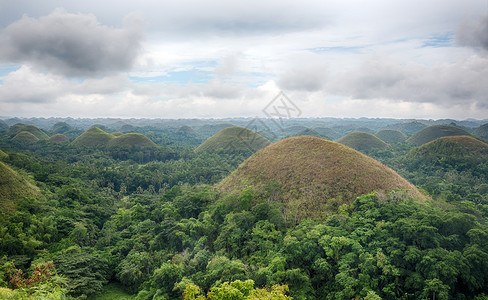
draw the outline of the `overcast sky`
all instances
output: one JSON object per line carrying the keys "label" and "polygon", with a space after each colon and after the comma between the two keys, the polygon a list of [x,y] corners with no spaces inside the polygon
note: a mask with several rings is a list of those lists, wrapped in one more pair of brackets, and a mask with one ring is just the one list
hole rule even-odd
{"label": "overcast sky", "polygon": [[202,0],[164,1],[151,0],[123,1],[0,0],[0,116],[37,117],[148,117],[153,118],[246,117],[263,116],[263,110],[281,90],[299,107],[303,117],[363,117],[488,119],[488,0],[328,1],[266,0],[230,1]]}

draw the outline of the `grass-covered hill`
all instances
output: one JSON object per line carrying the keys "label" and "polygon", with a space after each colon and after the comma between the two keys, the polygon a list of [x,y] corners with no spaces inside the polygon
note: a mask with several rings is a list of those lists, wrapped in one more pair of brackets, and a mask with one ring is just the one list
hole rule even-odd
{"label": "grass-covered hill", "polygon": [[363,132],[359,132],[355,131],[350,133],[338,140],[338,142],[342,144],[357,150],[360,151],[366,151],[374,149],[386,149],[390,146],[381,140],[377,137],[369,133]]}
{"label": "grass-covered hill", "polygon": [[222,130],[229,127],[235,126],[229,123],[221,123],[219,124],[206,124],[197,129],[196,132],[200,135],[205,138],[212,136]]}
{"label": "grass-covered hill", "polygon": [[92,127],[77,138],[71,144],[75,146],[96,147],[106,147],[110,148],[123,147],[154,147],[157,145],[143,134],[135,133],[119,134],[115,135],[108,133],[97,127]]}
{"label": "grass-covered hill", "polygon": [[56,134],[59,133],[64,134],[74,129],[70,126],[70,125],[65,122],[57,122],[51,127],[49,131]]}
{"label": "grass-covered hill", "polygon": [[39,194],[39,190],[36,186],[29,182],[29,180],[2,162],[0,162],[0,205],[2,212],[9,213],[15,211],[16,207],[17,200],[23,197],[31,197],[35,196]]}
{"label": "grass-covered hill", "polygon": [[49,136],[38,128],[32,125],[27,125],[19,123],[17,123],[9,128],[8,133],[11,137],[15,136],[19,133],[23,131],[28,132],[32,134],[40,140],[46,140],[50,137]]}
{"label": "grass-covered hill", "polygon": [[409,137],[400,131],[392,129],[382,129],[384,130],[380,130],[374,135],[380,139],[385,142],[389,144],[391,144],[403,142]]}
{"label": "grass-covered hill", "polygon": [[30,132],[26,131],[22,131],[18,133],[10,140],[20,143],[25,144],[31,144],[36,142],[40,140],[39,138]]}
{"label": "grass-covered hill", "polygon": [[412,159],[426,159],[448,157],[455,157],[460,158],[464,157],[481,156],[488,158],[488,144],[470,136],[449,136],[445,137],[442,137],[411,150],[410,154]]}
{"label": "grass-covered hill", "polygon": [[156,144],[149,139],[149,138],[142,134],[138,133],[128,133],[118,136],[117,136],[110,140],[109,141],[107,145],[109,148],[116,147],[156,147]]}
{"label": "grass-covered hill", "polygon": [[308,218],[321,218],[327,213],[327,207],[344,203],[350,203],[358,196],[377,191],[391,192],[396,189],[406,190],[411,196],[421,198],[420,192],[411,184],[391,169],[379,162],[353,149],[338,143],[315,137],[306,136],[288,138],[277,142],[257,152],[245,161],[230,175],[218,184],[217,188],[223,192],[239,191],[248,186],[253,186],[254,190],[263,193],[272,201],[278,201],[284,203],[286,215],[291,215],[297,220]]}
{"label": "grass-covered hill", "polygon": [[78,137],[72,142],[72,145],[77,146],[93,147],[102,146],[106,146],[111,140],[115,138],[113,135],[108,133],[97,127],[92,127],[86,131]]}
{"label": "grass-covered hill", "polygon": [[208,139],[195,149],[195,152],[224,150],[231,152],[237,151],[238,152],[242,151],[247,152],[252,151],[256,151],[270,144],[270,141],[259,134],[246,128],[234,126],[223,129]]}
{"label": "grass-covered hill", "polygon": [[309,128],[305,128],[307,129],[302,130],[294,135],[295,136],[312,136],[319,137],[323,138],[330,139],[329,137],[325,136],[323,136],[319,133],[313,129]]}
{"label": "grass-covered hill", "polygon": [[58,133],[50,137],[49,140],[51,142],[57,143],[68,142],[69,140],[69,139],[66,135]]}
{"label": "grass-covered hill", "polygon": [[478,136],[483,138],[488,139],[488,123],[485,124],[475,129],[473,133]]}
{"label": "grass-covered hill", "polygon": [[326,137],[331,140],[336,140],[343,136],[338,132],[331,128],[323,127],[314,127],[316,128],[312,128],[321,135],[321,136]]}
{"label": "grass-covered hill", "polygon": [[418,121],[412,121],[410,122],[393,124],[393,125],[388,126],[388,129],[393,129],[398,130],[408,135],[411,135],[427,127],[428,126]]}
{"label": "grass-covered hill", "polygon": [[460,128],[448,125],[434,125],[425,128],[419,131],[406,140],[406,142],[411,143],[415,145],[422,145],[429,142],[441,137],[448,136],[470,135],[468,132]]}

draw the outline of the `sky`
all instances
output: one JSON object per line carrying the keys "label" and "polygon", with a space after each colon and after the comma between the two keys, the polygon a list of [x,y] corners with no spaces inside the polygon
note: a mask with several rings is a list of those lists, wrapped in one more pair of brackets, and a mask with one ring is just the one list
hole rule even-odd
{"label": "sky", "polygon": [[209,1],[193,0],[169,1],[145,0],[132,1],[102,0],[0,0],[0,116],[23,117],[61,117],[186,118],[262,117],[280,92],[284,93],[300,114],[293,117],[374,117],[440,119],[488,118],[488,0],[409,0],[333,1],[287,0]]}

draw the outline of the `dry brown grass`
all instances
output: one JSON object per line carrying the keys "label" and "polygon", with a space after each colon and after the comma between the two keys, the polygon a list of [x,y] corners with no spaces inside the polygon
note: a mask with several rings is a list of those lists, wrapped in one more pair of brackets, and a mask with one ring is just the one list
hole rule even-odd
{"label": "dry brown grass", "polygon": [[406,190],[410,196],[420,199],[424,197],[414,186],[391,169],[379,162],[355,150],[338,143],[315,137],[307,136],[302,136],[284,139],[260,150],[245,161],[230,175],[217,185],[217,189],[225,193],[242,190],[247,186],[252,186],[256,191],[285,204],[285,208],[297,219],[310,218],[319,218],[327,208],[328,202],[332,200],[341,203],[350,203],[358,196],[375,191],[391,192],[396,189]]}

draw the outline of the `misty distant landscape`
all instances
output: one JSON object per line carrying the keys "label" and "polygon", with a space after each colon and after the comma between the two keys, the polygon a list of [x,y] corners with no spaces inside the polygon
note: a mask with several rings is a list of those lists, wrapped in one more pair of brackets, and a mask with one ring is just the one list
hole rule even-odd
{"label": "misty distant landscape", "polygon": [[484,0],[385,1],[317,0],[289,1],[165,1],[21,0],[0,2],[0,299],[187,300],[247,300],[270,299],[379,300],[383,299],[488,300],[488,2]]}

